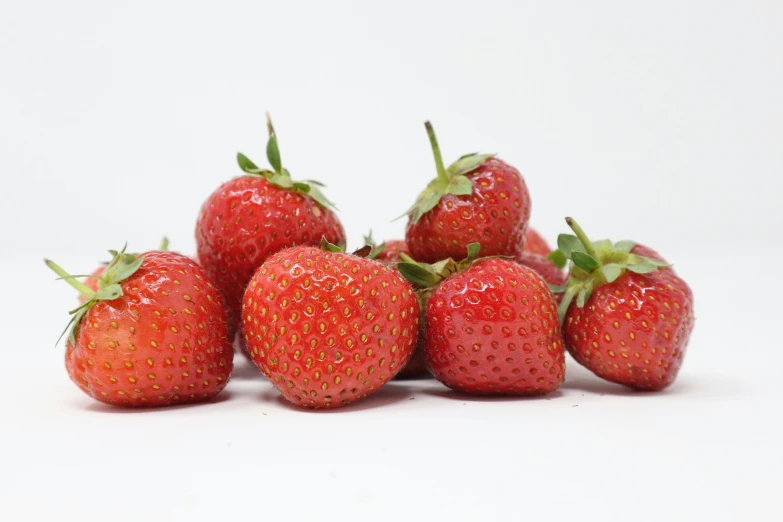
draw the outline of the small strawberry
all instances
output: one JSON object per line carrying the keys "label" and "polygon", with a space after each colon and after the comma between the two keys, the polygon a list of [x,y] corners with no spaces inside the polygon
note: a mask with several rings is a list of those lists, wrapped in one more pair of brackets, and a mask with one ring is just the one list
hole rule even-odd
{"label": "small strawberry", "polygon": [[[96,293],[99,291],[101,282],[100,279],[108,263],[104,263],[95,269],[90,275],[86,276],[83,282],[86,287]],[[164,236],[158,249],[160,251],[168,251],[169,242],[168,238]],[[84,303],[89,300],[87,296],[82,293],[79,293],[78,298],[79,302]]]}
{"label": "small strawberry", "polygon": [[546,241],[537,231],[532,228],[529,228],[526,235],[526,239],[524,251],[545,256],[549,255],[552,251]]}
{"label": "small strawberry", "polygon": [[66,367],[70,377],[85,393],[104,403],[131,407],[156,406],[202,401],[213,397],[226,386],[232,369],[233,351],[227,336],[225,309],[220,294],[210,282],[205,272],[191,259],[176,253],[152,251],[140,255],[126,254],[124,251],[112,251],[113,257],[101,274],[97,291],[92,290],[49,260],[45,263],[72,286],[87,298],[86,302],[72,312],[66,351]]}
{"label": "small strawberry", "polygon": [[371,253],[366,257],[379,261],[387,266],[400,261],[400,254],[410,255],[408,247],[405,241],[397,239],[387,240],[379,245],[375,242],[372,235],[372,230],[368,235],[363,238],[366,245],[371,246]]}
{"label": "small strawberry", "polygon": [[343,241],[345,233],[340,222],[331,209],[332,205],[320,191],[321,184],[314,181],[301,182],[293,181],[287,169],[283,168],[275,132],[267,114],[269,137],[267,148],[267,157],[273,170],[262,170],[242,154],[238,154],[239,167],[248,174],[231,180],[219,187],[203,204],[196,225],[196,237],[199,260],[204,268],[223,293],[228,307],[230,327],[238,327],[243,292],[255,271],[269,255],[294,245],[318,245],[323,235],[334,244]]}
{"label": "small strawberry", "polygon": [[551,286],[561,286],[566,282],[567,278],[564,272],[549,259],[545,256],[525,251],[515,259],[520,263],[534,270]]}
{"label": "small strawberry", "polygon": [[420,327],[419,335],[411,356],[409,360],[405,365],[398,373],[394,379],[401,380],[418,379],[431,378],[431,374],[428,369],[426,363],[426,357],[424,349],[424,328]]}
{"label": "small strawberry", "polygon": [[551,291],[536,272],[509,259],[494,257],[473,260],[478,252],[478,244],[470,245],[467,259],[457,264],[451,259],[432,265],[408,262],[400,263],[397,267],[405,277],[423,287],[430,287],[431,294],[427,299],[424,343],[427,365],[437,379],[454,390],[478,394],[526,395],[548,393],[558,388],[563,381],[565,374],[563,339],[557,317],[557,306]]}
{"label": "small strawberry", "polygon": [[463,156],[445,169],[438,144],[431,123],[425,122],[436,164],[437,178],[431,181],[408,212],[409,218],[406,234],[406,240],[413,258],[420,262],[433,263],[450,257],[456,260],[464,258],[466,245],[475,242],[480,243],[483,255],[501,255],[514,257],[523,252],[531,207],[530,198],[524,179],[515,168],[489,154],[470,154]]}
{"label": "small strawberry", "polygon": [[600,377],[638,390],[661,390],[673,383],[681,366],[694,323],[693,296],[689,287],[654,250],[626,240],[613,244],[608,240],[592,242],[574,220],[566,218],[575,235],[562,234],[558,239],[558,249],[550,257],[563,266],[570,259],[571,275],[565,287],[560,309],[567,349],[577,361]]}
{"label": "small strawberry", "polygon": [[392,378],[408,362],[419,331],[419,308],[413,289],[397,272],[376,261],[340,252],[339,248],[324,242],[324,249],[302,246],[286,249],[269,258],[255,273],[244,295],[242,314],[244,334],[252,359],[288,400],[297,405],[314,408],[340,407],[371,394]]}

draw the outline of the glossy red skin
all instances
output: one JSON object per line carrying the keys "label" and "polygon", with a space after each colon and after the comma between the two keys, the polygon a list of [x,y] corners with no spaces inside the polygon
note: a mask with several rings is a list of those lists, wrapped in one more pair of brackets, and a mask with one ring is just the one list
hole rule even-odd
{"label": "glossy red skin", "polygon": [[[567,349],[576,360],[601,378],[639,390],[662,390],[673,383],[680,369],[694,324],[693,297],[691,289],[673,270],[667,268],[645,275],[627,272],[611,283],[596,288],[582,309],[572,303],[563,322]],[[655,251],[638,245],[631,251],[641,255],[662,259]]]}
{"label": "glossy red skin", "polygon": [[420,318],[418,303],[412,286],[395,271],[375,261],[347,254],[326,252],[313,247],[294,247],[269,258],[254,275],[244,295],[242,314],[244,335],[253,361],[281,392],[286,399],[297,405],[313,408],[333,408],[348,404],[372,393],[393,377],[409,360],[418,335]]}
{"label": "glossy red skin", "polygon": [[256,270],[269,256],[285,248],[296,245],[319,245],[323,236],[331,243],[337,244],[345,235],[342,225],[334,213],[317,204],[313,199],[295,192],[275,186],[260,176],[242,176],[225,183],[209,196],[202,206],[196,225],[196,238],[199,261],[212,279],[223,293],[227,303],[230,327],[238,328],[241,303],[245,288]]}
{"label": "glossy red skin", "polygon": [[529,228],[526,235],[526,239],[524,251],[527,252],[541,255],[545,257],[551,253],[552,251],[546,241],[536,230]]}
{"label": "glossy red skin", "polygon": [[388,264],[400,261],[400,254],[404,253],[410,256],[411,255],[408,247],[404,240],[388,240],[384,242],[384,249],[378,256],[376,260],[385,264]]}
{"label": "glossy red skin", "polygon": [[467,176],[473,184],[473,194],[464,196],[445,194],[434,208],[422,216],[416,225],[409,220],[406,233],[406,240],[413,258],[420,262],[433,263],[450,257],[458,261],[466,257],[468,244],[478,241],[481,245],[480,256],[501,255],[515,257],[522,252],[524,248],[531,207],[530,196],[523,178],[515,168],[493,157]]}
{"label": "glossy red skin", "polygon": [[82,319],[74,344],[67,342],[65,362],[70,377],[85,393],[104,403],[128,407],[157,406],[202,401],[212,398],[227,385],[233,365],[233,350],[227,336],[225,309],[218,290],[210,283],[207,274],[192,260],[177,253],[153,251],[143,254],[145,259],[138,271],[121,283],[124,295],[116,300],[97,302]]}
{"label": "glossy red skin", "polygon": [[523,252],[516,261],[534,270],[549,284],[555,286],[563,285],[567,279],[566,273],[555,265],[545,256],[528,252]]}
{"label": "glossy red skin", "polygon": [[565,376],[564,349],[555,300],[542,278],[532,270],[508,259],[491,258],[480,260],[464,271],[449,278],[435,290],[427,305],[425,342],[428,365],[434,376],[447,386],[459,391],[476,394],[535,395],[552,392],[560,386]]}
{"label": "glossy red skin", "polygon": [[631,253],[650,258],[666,263],[668,263],[658,252],[644,245],[637,244],[631,249]]}

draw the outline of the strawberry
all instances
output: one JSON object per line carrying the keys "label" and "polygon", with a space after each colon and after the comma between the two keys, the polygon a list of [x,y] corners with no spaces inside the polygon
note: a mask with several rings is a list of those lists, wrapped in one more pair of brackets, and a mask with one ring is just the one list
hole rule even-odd
{"label": "strawberry", "polygon": [[694,324],[693,296],[690,288],[654,250],[625,240],[614,244],[607,240],[592,242],[574,220],[566,218],[575,235],[562,234],[558,239],[559,249],[550,256],[562,265],[570,261],[570,278],[562,290],[564,294],[559,310],[567,349],[578,362],[603,379],[640,390],[662,390],[673,383],[681,366]]}
{"label": "strawberry", "polygon": [[422,326],[418,338],[409,361],[405,365],[394,378],[399,380],[418,379],[431,378],[431,374],[428,369],[426,363],[426,357],[424,349],[424,330]]}
{"label": "strawberry", "polygon": [[525,251],[516,258],[518,262],[537,272],[549,285],[556,286],[561,286],[566,282],[567,278],[561,269],[545,256]]}
{"label": "strawberry", "polygon": [[431,265],[409,262],[399,263],[398,268],[405,277],[421,286],[431,288],[426,304],[424,345],[427,365],[437,379],[452,389],[478,394],[534,395],[552,392],[560,386],[565,376],[564,348],[555,299],[544,281],[536,272],[509,259],[492,257],[475,260],[479,244],[470,244],[468,258],[458,264],[450,259]]}
{"label": "strawberry", "polygon": [[549,255],[552,251],[546,241],[536,230],[529,228],[526,235],[526,239],[524,251],[545,256]]}
{"label": "strawberry", "polygon": [[524,179],[515,168],[489,154],[469,154],[462,157],[445,169],[438,144],[431,123],[425,122],[435,160],[438,177],[431,181],[407,213],[409,217],[406,233],[406,240],[413,258],[420,262],[433,263],[450,257],[456,260],[464,258],[466,245],[473,242],[479,242],[483,256],[500,255],[515,257],[523,251],[531,208],[530,197]]}
{"label": "strawberry", "polygon": [[408,247],[405,241],[399,239],[387,240],[379,245],[374,242],[371,230],[368,235],[363,238],[366,245],[372,247],[368,258],[374,259],[388,266],[399,261],[400,261],[400,254],[410,255]]}
{"label": "strawberry", "polygon": [[409,248],[404,240],[388,240],[384,242],[382,251],[376,259],[385,264],[397,262],[400,260],[400,254],[409,254]]}
{"label": "strawberry", "polygon": [[[86,287],[96,293],[100,290],[100,279],[108,263],[104,263],[95,269],[90,275],[86,276],[83,282]],[[158,250],[161,251],[168,251],[169,239],[164,236]],[[84,303],[88,301],[88,297],[79,292],[78,299],[80,303]]]}
{"label": "strawberry", "polygon": [[231,329],[238,326],[242,298],[245,288],[256,270],[268,256],[292,245],[318,245],[323,235],[334,244],[343,241],[345,233],[340,222],[332,210],[333,206],[320,191],[321,184],[314,181],[301,182],[293,181],[287,169],[282,167],[276,134],[267,114],[269,137],[267,148],[267,157],[273,170],[261,170],[243,154],[238,154],[238,164],[248,174],[226,182],[210,195],[201,207],[196,226],[196,237],[199,259],[205,270],[222,291],[227,303]]}
{"label": "strawberry", "polygon": [[209,281],[207,274],[191,259],[176,253],[152,251],[140,255],[126,254],[124,251],[112,251],[113,258],[102,273],[97,291],[92,290],[49,260],[45,263],[88,299],[72,313],[66,351],[66,367],[70,377],[85,393],[104,403],[129,407],[166,405],[202,401],[213,397],[226,386],[232,369],[233,351],[228,340],[224,306],[219,292]]}
{"label": "strawberry", "polygon": [[242,310],[243,330],[252,359],[288,400],[297,405],[313,408],[333,408],[348,404],[372,393],[393,377],[408,362],[419,331],[419,308],[413,289],[397,272],[376,261],[340,252],[339,248],[324,242],[325,250],[304,246],[286,249],[271,257],[257,270],[245,292]]}

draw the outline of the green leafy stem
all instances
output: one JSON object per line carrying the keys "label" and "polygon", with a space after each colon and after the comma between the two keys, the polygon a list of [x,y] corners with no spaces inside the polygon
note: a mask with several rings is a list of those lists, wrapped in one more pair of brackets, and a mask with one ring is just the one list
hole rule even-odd
{"label": "green leafy stem", "polygon": [[[112,258],[100,276],[71,275],[54,262],[48,259],[44,259],[45,264],[63,280],[79,292],[87,300],[83,304],[69,312],[71,318],[58,339],[56,345],[68,331],[70,343],[75,343],[81,321],[88,311],[100,301],[110,301],[123,296],[123,291],[120,283],[135,273],[140,267],[144,261],[144,256],[138,257],[134,254],[126,253],[127,243],[121,251],[109,250]],[[79,277],[94,277],[98,279],[99,285],[98,292],[94,291],[77,279]]]}
{"label": "green leafy stem", "polygon": [[321,206],[327,209],[336,209],[334,203],[327,199],[320,189],[325,186],[321,183],[313,180],[297,181],[292,180],[289,171],[283,167],[276,133],[269,114],[266,113],[267,125],[269,137],[266,148],[266,157],[273,170],[261,169],[246,156],[241,153],[237,153],[237,160],[240,168],[246,173],[263,177],[276,186],[294,191],[308,196],[314,200]]}
{"label": "green leafy stem", "polygon": [[567,217],[566,222],[575,234],[559,234],[557,242],[558,248],[547,257],[559,268],[563,268],[570,263],[570,278],[563,286],[550,286],[553,292],[564,294],[559,307],[559,315],[562,322],[568,309],[575,298],[577,307],[583,307],[591,295],[594,289],[601,285],[614,282],[627,271],[642,274],[649,274],[659,269],[671,266],[667,263],[630,252],[636,243],[628,239],[614,243],[607,239],[592,242],[582,228],[574,219]]}

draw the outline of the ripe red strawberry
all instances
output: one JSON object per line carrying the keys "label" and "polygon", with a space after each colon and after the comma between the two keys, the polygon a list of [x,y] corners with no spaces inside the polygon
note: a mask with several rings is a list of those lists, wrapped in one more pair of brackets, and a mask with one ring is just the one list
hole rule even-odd
{"label": "ripe red strawberry", "polygon": [[408,247],[404,240],[397,239],[387,240],[378,245],[373,238],[372,231],[363,238],[366,246],[370,246],[371,250],[367,257],[379,261],[387,266],[400,261],[400,254],[410,255]]}
{"label": "ripe red strawberry", "polygon": [[556,286],[561,286],[566,282],[567,278],[563,271],[550,260],[547,257],[529,252],[523,252],[517,259],[518,262],[537,272],[549,285]]}
{"label": "ripe red strawberry", "polygon": [[577,361],[600,377],[638,390],[661,390],[673,383],[680,369],[694,323],[693,296],[689,287],[654,250],[626,241],[613,244],[607,240],[592,243],[574,220],[566,218],[576,235],[561,235],[558,239],[559,250],[553,257],[571,261],[571,277],[566,286],[560,309],[567,349]]}
{"label": "ripe red strawberry", "polygon": [[403,262],[398,267],[407,278],[423,286],[435,285],[426,307],[425,348],[427,365],[437,379],[455,390],[478,394],[526,395],[548,393],[558,388],[563,381],[565,374],[563,339],[557,317],[557,305],[551,292],[541,277],[532,270],[508,259],[492,257],[473,261],[469,258],[458,265],[451,260],[428,266]]}
{"label": "ripe red strawberry", "polygon": [[407,245],[404,240],[388,240],[383,243],[382,248],[375,259],[387,265],[396,262],[400,261],[400,254],[404,253],[409,255],[409,250]]}
{"label": "ripe red strawberry", "polygon": [[[85,278],[83,282],[85,286],[94,292],[98,292],[100,288],[100,278],[106,268],[106,264],[102,264],[93,271],[90,275]],[[165,235],[158,249],[160,251],[168,251],[169,240]],[[81,293],[78,296],[79,303],[84,303],[88,301],[88,297]]]}
{"label": "ripe red strawberry", "polygon": [[394,378],[400,380],[418,379],[431,378],[431,374],[426,364],[426,357],[424,349],[424,330],[420,328],[420,333],[415,346],[409,360]]}
{"label": "ripe red strawberry", "polygon": [[397,272],[375,261],[339,252],[337,248],[327,245],[332,251],[303,246],[286,249],[271,257],[257,270],[245,292],[242,311],[243,329],[252,359],[288,400],[298,405],[314,408],[339,407],[371,394],[393,377],[407,362],[414,347],[419,327],[419,308],[413,289]]}
{"label": "ripe red strawberry", "polygon": [[269,140],[267,147],[267,157],[274,171],[261,170],[244,155],[238,153],[238,163],[247,175],[230,180],[219,187],[203,204],[196,225],[196,237],[199,260],[204,268],[223,293],[227,303],[230,327],[238,327],[242,296],[245,288],[256,270],[268,256],[292,245],[318,245],[323,237],[334,244],[343,241],[345,233],[340,222],[331,209],[332,205],[320,191],[321,184],[314,181],[300,182],[292,181],[288,170],[282,167],[275,131],[268,119]]}
{"label": "ripe red strawberry", "polygon": [[526,239],[524,251],[527,252],[544,256],[549,255],[552,251],[546,241],[537,231],[532,228],[529,228],[526,235]]}
{"label": "ripe red strawberry", "polygon": [[489,154],[471,154],[463,156],[450,166],[445,169],[431,123],[425,122],[435,159],[438,175],[419,196],[416,202],[408,212],[409,218],[406,234],[406,240],[413,258],[420,262],[433,263],[450,257],[456,260],[464,258],[467,244],[475,242],[480,243],[482,255],[502,255],[516,257],[524,248],[531,206],[529,193],[523,178],[515,168]]}
{"label": "ripe red strawberry", "polygon": [[89,299],[72,313],[71,326],[66,349],[66,367],[70,377],[85,393],[104,403],[131,407],[156,406],[202,401],[213,397],[227,385],[233,364],[233,351],[228,340],[224,306],[220,294],[210,282],[205,272],[191,259],[176,253],[151,251],[138,256],[121,252],[116,253],[101,275],[98,292],[93,291],[49,260],[46,264]]}

